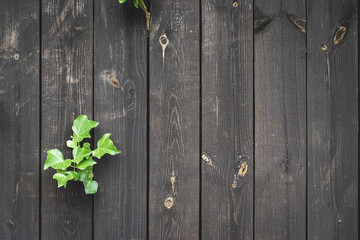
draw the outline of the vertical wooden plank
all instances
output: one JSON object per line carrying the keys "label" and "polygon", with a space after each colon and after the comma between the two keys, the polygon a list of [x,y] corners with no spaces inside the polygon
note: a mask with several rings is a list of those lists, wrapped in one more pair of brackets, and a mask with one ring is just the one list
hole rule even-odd
{"label": "vertical wooden plank", "polygon": [[306,239],[306,233],[306,52],[305,17],[306,13],[304,0],[277,1],[255,0],[255,19],[254,26],[256,31],[254,44],[255,52],[255,133],[255,239]]}
{"label": "vertical wooden plank", "polygon": [[40,131],[39,118],[39,98],[39,50],[40,46],[39,37],[39,1],[35,0],[26,2],[10,0],[0,1],[0,132],[0,150],[1,154],[0,161],[0,233],[1,239],[37,239],[39,235],[39,136]]}
{"label": "vertical wooden plank", "polygon": [[308,85],[307,89],[308,105],[308,239],[358,239],[358,92],[358,17],[357,13],[358,1],[354,0],[338,1],[308,1],[308,44],[307,73]]}
{"label": "vertical wooden plank", "polygon": [[199,166],[200,160],[199,131],[200,102],[199,95],[200,74],[199,49],[199,2],[192,0],[156,0],[151,2],[152,15],[150,39],[150,127],[150,146],[149,151],[150,157],[149,222],[149,239],[199,239]]}
{"label": "vertical wooden plank", "polygon": [[201,201],[202,213],[202,239],[253,239],[253,23],[253,0],[239,1],[235,3],[211,0],[202,1],[202,130],[202,197]]}
{"label": "vertical wooden plank", "polygon": [[147,215],[147,39],[145,15],[141,10],[133,7],[132,2],[120,5],[118,1],[95,1],[95,89],[94,95],[95,99],[95,119],[101,123],[95,131],[96,141],[106,132],[112,133],[111,138],[120,151],[124,151],[120,155],[108,157],[104,156],[99,167],[95,166],[95,177],[99,184],[99,192],[95,195],[94,210],[94,239],[146,239]]}
{"label": "vertical wooden plank", "polygon": [[[92,118],[93,87],[92,60],[92,36],[93,32],[92,1],[82,0],[75,1],[69,0],[42,0],[42,7],[42,137],[42,165],[45,161],[47,149],[59,148],[65,156],[71,157],[71,150],[65,146],[72,133],[71,127],[74,119],[81,114],[85,114]],[[56,181],[52,179],[53,170],[42,171],[42,205],[41,214],[42,218],[41,235],[42,239],[92,239],[92,195],[85,195],[83,184],[79,182],[70,182],[66,189],[57,187]]]}

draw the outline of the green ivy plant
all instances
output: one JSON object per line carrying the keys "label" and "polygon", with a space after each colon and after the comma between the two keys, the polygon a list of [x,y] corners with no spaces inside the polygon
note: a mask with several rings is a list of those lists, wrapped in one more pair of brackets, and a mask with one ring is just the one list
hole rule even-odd
{"label": "green ivy plant", "polygon": [[[146,18],[147,27],[147,31],[149,31],[150,15],[150,14],[147,10],[147,8],[143,0],[133,0],[133,5],[137,8],[139,8],[139,5],[141,9],[145,12]],[[123,3],[127,1],[125,0],[117,0],[120,2],[118,3]]]}
{"label": "green ivy plant", "polygon": [[100,159],[104,154],[116,155],[122,152],[118,151],[109,137],[109,133],[104,134],[97,143],[97,148],[91,151],[90,143],[86,142],[81,145],[81,142],[86,138],[91,138],[90,134],[90,130],[98,126],[99,123],[88,119],[86,115],[79,115],[74,121],[72,127],[73,135],[71,136],[72,140],[68,140],[66,143],[69,148],[72,148],[73,159],[64,159],[64,157],[60,150],[56,149],[47,150],[47,157],[44,166],[44,171],[50,167],[56,170],[56,172],[53,176],[53,179],[56,179],[58,183],[58,187],[62,187],[66,188],[67,182],[70,180],[78,181],[79,180],[83,182],[86,194],[93,194],[97,192],[98,187],[98,183],[94,180],[93,167],[97,162],[93,159],[96,158]]}

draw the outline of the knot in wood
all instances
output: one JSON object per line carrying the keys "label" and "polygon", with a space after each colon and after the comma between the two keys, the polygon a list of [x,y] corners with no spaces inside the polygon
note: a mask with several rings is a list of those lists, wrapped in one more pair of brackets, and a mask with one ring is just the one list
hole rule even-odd
{"label": "knot in wood", "polygon": [[8,219],[7,221],[6,219],[6,224],[10,231],[13,232],[15,231],[16,227],[16,225],[14,221],[10,219]]}
{"label": "knot in wood", "polygon": [[163,45],[167,45],[168,43],[168,39],[165,33],[162,35],[161,35],[159,40],[162,46]]}
{"label": "knot in wood", "polygon": [[203,153],[202,156],[202,160],[206,163],[208,164],[211,163],[211,159],[210,156],[209,156],[205,153]]}
{"label": "knot in wood", "polygon": [[17,53],[16,52],[13,56],[15,60],[19,60],[19,54]]}
{"label": "knot in wood", "polygon": [[325,44],[323,44],[322,43],[321,48],[323,52],[327,52],[328,48],[329,47]]}
{"label": "knot in wood", "polygon": [[342,26],[339,26],[334,35],[333,40],[334,45],[337,45],[343,41],[347,32],[347,31],[346,27]]}
{"label": "knot in wood", "polygon": [[165,208],[170,209],[173,207],[174,203],[174,199],[171,197],[167,197],[164,202],[164,204]]}
{"label": "knot in wood", "polygon": [[129,94],[132,95],[135,93],[135,89],[134,88],[130,88],[129,90]]}
{"label": "knot in wood", "polygon": [[248,163],[245,161],[241,163],[238,173],[238,175],[242,177],[245,176],[248,170]]}
{"label": "knot in wood", "polygon": [[112,86],[116,88],[120,88],[120,84],[118,79],[112,76],[111,78],[110,76],[110,82]]}
{"label": "knot in wood", "polygon": [[233,7],[236,7],[234,8],[238,7],[238,3],[237,2],[233,2]]}

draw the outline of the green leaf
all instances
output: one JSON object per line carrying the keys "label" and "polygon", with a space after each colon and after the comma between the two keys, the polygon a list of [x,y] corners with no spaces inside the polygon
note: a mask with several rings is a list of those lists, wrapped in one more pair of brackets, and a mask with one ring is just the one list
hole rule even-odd
{"label": "green leaf", "polygon": [[73,140],[69,140],[66,142],[67,146],[67,147],[72,148],[76,148],[77,146],[76,142],[72,141]]}
{"label": "green leaf", "polygon": [[109,137],[112,134],[106,133],[108,134],[104,134],[100,140],[98,141],[97,146],[98,148],[93,151],[93,156],[94,156],[100,159],[104,154],[116,155],[117,154],[122,153],[116,149]]}
{"label": "green leaf", "polygon": [[80,162],[76,167],[81,170],[83,170],[88,167],[97,164],[92,158],[93,157],[86,157],[86,159]]}
{"label": "green leaf", "polygon": [[56,173],[53,175],[53,179],[56,179],[58,182],[58,187],[64,186],[66,189],[66,187],[68,180],[70,180],[74,177],[71,174],[67,175],[65,175],[61,173]]}
{"label": "green leaf", "polygon": [[91,153],[91,152],[90,148],[83,148],[79,146],[75,147],[77,148],[74,148],[72,152],[73,154],[74,159],[71,161],[74,162],[77,164],[81,162],[84,158],[89,156]]}
{"label": "green leaf", "polygon": [[90,147],[90,143],[87,143],[87,142],[83,144],[83,148],[90,150],[91,150]]}
{"label": "green leaf", "polygon": [[67,159],[62,162],[56,164],[50,167],[53,167],[51,168],[58,170],[56,169],[66,170],[71,164],[71,160],[69,159]]}
{"label": "green leaf", "polygon": [[125,0],[119,0],[119,3],[123,3],[127,1]]}
{"label": "green leaf", "polygon": [[56,169],[56,172],[59,173],[65,174],[66,170],[58,169]]}
{"label": "green leaf", "polygon": [[90,132],[91,129],[97,127],[99,123],[94,121],[88,120],[87,116],[85,115],[80,115],[74,120],[73,124],[72,129],[74,133],[74,138],[72,139],[76,142],[80,142],[85,138],[89,138],[91,137],[89,132]]}
{"label": "green leaf", "polygon": [[98,188],[98,184],[97,182],[93,180],[94,181],[84,181],[85,193],[88,194],[94,194],[96,193]]}
{"label": "green leaf", "polygon": [[79,178],[79,173],[75,171],[67,171],[66,174],[69,175],[71,174],[72,176],[72,180],[77,181]]}
{"label": "green leaf", "polygon": [[133,3],[136,8],[138,8],[139,3],[138,0],[134,0],[134,2]]}
{"label": "green leaf", "polygon": [[44,170],[45,170],[52,166],[64,161],[64,158],[61,152],[57,149],[52,149],[47,151],[47,158],[44,165]]}
{"label": "green leaf", "polygon": [[94,176],[93,171],[93,166],[90,166],[88,167],[84,170],[80,170],[79,173],[79,179],[82,181],[91,181]]}

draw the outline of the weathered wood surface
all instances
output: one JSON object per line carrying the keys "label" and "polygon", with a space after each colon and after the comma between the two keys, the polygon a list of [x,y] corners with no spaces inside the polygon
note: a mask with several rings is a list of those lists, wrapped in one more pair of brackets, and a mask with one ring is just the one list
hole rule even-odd
{"label": "weathered wood surface", "polygon": [[199,30],[200,19],[199,12],[199,2],[192,0],[173,1],[169,0],[156,0],[151,2],[152,15],[151,23],[149,61],[150,73],[150,81],[149,94],[150,108],[149,125],[150,129],[149,144],[150,163],[149,172],[149,239],[199,239],[199,197],[200,185],[199,181],[200,147],[199,131],[200,103],[199,95],[200,91]]}
{"label": "weathered wood surface", "polygon": [[202,152],[202,169],[201,230],[203,239],[253,239],[253,112],[253,0],[242,1],[235,5],[231,2],[227,2],[211,0],[202,1]]}
{"label": "weathered wood surface", "polygon": [[146,239],[147,229],[147,37],[145,19],[143,12],[132,7],[130,2],[122,6],[116,1],[95,1],[95,23],[94,80],[95,85],[94,94],[95,120],[101,122],[95,131],[95,138],[96,142],[105,132],[112,133],[111,138],[118,149],[123,152],[119,155],[102,158],[94,169],[95,178],[99,183],[99,192],[95,195],[94,210],[94,239]]}
{"label": "weathered wood surface", "polygon": [[255,218],[255,239],[272,239],[276,240],[285,239],[306,239],[306,233],[306,101],[306,36],[303,31],[292,22],[293,19],[306,19],[305,0],[275,1],[255,0],[255,28],[254,44],[255,54],[254,58],[255,104],[255,194],[254,198]]}
{"label": "weathered wood surface", "polygon": [[[88,1],[84,0],[37,0],[25,2],[2,0],[0,6],[0,239],[277,239],[310,239],[315,240],[358,239],[358,169],[358,43],[358,1],[250,0],[225,2],[213,0],[151,0],[150,36],[147,38],[144,12],[132,6],[132,0],[121,6],[117,0]],[[95,131],[93,145],[107,131],[122,154],[103,158],[95,168],[95,178],[99,183],[99,191],[95,196],[85,195],[81,182],[69,183],[67,189],[59,188],[52,178],[53,170],[42,171],[48,149],[59,148],[67,156],[72,155],[65,142],[70,138],[72,121],[81,113],[101,123]]]}
{"label": "weathered wood surface", "polygon": [[18,1],[6,0],[0,2],[0,154],[0,239],[39,239],[39,168],[40,164],[39,137],[40,133],[39,116],[40,97],[39,92],[39,50],[40,46],[39,35],[39,2],[37,1],[19,3]]}
{"label": "weathered wood surface", "polygon": [[308,43],[307,74],[308,84],[307,89],[308,109],[308,239],[358,239],[358,110],[358,1],[353,0],[339,1],[308,1],[307,13],[308,17]]}
{"label": "weathered wood surface", "polygon": [[93,34],[92,2],[86,0],[70,1],[42,0],[42,116],[42,135],[41,139],[42,147],[41,222],[41,239],[92,239],[92,195],[85,195],[83,184],[79,182],[70,182],[66,189],[57,187],[56,181],[52,179],[53,170],[42,171],[46,156],[46,150],[57,148],[61,150],[65,156],[71,157],[71,151],[66,146],[66,141],[70,139],[72,122],[80,114],[87,114],[91,119],[93,112],[93,83],[92,64]]}

